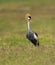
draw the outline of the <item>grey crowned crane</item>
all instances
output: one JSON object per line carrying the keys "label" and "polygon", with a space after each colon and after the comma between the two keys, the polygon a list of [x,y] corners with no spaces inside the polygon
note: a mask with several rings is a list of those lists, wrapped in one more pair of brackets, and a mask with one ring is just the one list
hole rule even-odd
{"label": "grey crowned crane", "polygon": [[26,16],[27,22],[27,26],[28,30],[26,35],[27,39],[33,43],[35,47],[36,46],[39,46],[39,42],[38,35],[37,33],[32,31],[30,27],[30,23],[31,19],[32,19],[30,14],[27,14]]}

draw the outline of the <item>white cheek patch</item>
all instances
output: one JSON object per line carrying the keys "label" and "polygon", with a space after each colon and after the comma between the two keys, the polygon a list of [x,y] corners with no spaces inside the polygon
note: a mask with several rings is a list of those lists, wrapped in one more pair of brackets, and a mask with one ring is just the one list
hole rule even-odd
{"label": "white cheek patch", "polygon": [[30,20],[29,16],[28,19],[29,20]]}
{"label": "white cheek patch", "polygon": [[38,38],[35,34],[34,32],[34,37],[37,41]]}

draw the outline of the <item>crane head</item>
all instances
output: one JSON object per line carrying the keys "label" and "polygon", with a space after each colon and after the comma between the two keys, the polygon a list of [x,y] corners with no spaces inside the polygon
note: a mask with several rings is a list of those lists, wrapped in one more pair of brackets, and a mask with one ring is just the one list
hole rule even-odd
{"label": "crane head", "polygon": [[28,23],[29,20],[30,23],[31,17],[31,16],[28,12],[28,15],[27,13],[25,17]]}

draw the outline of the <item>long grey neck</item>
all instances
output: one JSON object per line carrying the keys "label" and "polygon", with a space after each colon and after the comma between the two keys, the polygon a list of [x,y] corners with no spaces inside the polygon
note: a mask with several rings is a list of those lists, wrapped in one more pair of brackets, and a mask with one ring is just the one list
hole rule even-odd
{"label": "long grey neck", "polygon": [[28,23],[28,31],[30,31],[30,22],[28,21],[27,25]]}

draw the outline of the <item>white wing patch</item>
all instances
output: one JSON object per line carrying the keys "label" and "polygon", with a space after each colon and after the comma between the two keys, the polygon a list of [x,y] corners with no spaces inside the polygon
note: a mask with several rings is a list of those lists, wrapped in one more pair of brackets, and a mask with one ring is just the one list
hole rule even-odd
{"label": "white wing patch", "polygon": [[34,32],[34,37],[37,41],[38,38]]}

